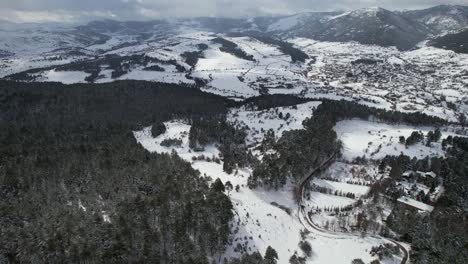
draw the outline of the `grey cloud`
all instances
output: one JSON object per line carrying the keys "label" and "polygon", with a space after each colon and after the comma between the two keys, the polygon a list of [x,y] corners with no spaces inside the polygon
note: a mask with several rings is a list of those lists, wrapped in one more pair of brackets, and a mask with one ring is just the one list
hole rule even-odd
{"label": "grey cloud", "polygon": [[111,18],[125,20],[137,20],[152,19],[164,17],[186,17],[209,16],[232,17],[247,17],[261,15],[267,15],[288,14],[307,11],[326,11],[349,10],[372,6],[378,6],[390,9],[410,9],[423,8],[441,4],[453,4],[468,5],[468,0],[346,0],[10,0],[2,0],[0,4],[0,15],[5,19],[30,22],[37,20],[45,21],[70,20],[68,22],[101,18]]}

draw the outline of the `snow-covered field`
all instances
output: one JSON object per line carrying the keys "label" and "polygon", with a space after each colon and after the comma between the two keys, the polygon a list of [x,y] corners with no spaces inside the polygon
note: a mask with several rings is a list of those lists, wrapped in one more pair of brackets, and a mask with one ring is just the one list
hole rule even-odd
{"label": "snow-covered field", "polygon": [[[397,156],[402,153],[411,157],[424,158],[427,156],[444,156],[444,151],[442,150],[441,141],[437,142],[431,143],[431,148],[422,143],[418,143],[407,147],[403,144],[399,143],[399,137],[403,135],[406,139],[413,131],[421,131],[425,135],[430,131],[434,131],[434,127],[420,127],[405,125],[393,125],[382,123],[360,120],[345,120],[337,123],[335,129],[339,138],[343,143],[343,158],[350,161],[357,157],[364,157],[375,160],[380,159],[388,155],[393,155]],[[442,131],[442,139],[455,133]]]}
{"label": "snow-covered field", "polygon": [[61,71],[49,70],[51,71],[47,71],[44,75],[44,80],[50,81],[53,82],[60,82],[65,84],[80,83],[85,82],[85,79],[89,74],[79,71]]}
{"label": "snow-covered field", "polygon": [[340,227],[349,231],[349,224],[345,223],[344,219],[352,218],[353,212],[349,218],[350,208],[356,210],[356,205],[360,199],[364,198],[369,191],[369,183],[374,181],[375,177],[372,173],[374,169],[372,165],[358,165],[341,162],[336,162],[311,181],[308,185],[325,189],[328,193],[323,193],[316,191],[306,191],[303,201],[305,212],[312,212],[310,217],[314,224],[329,231],[340,231]]}
{"label": "snow-covered field", "polygon": [[340,161],[336,161],[325,171],[319,176],[323,179],[331,179],[334,181],[343,182],[347,182],[362,183],[364,186],[378,179],[378,171],[376,167],[372,165],[366,165],[354,164]]}
{"label": "snow-covered field", "polygon": [[[179,83],[194,84],[194,81],[189,79],[185,78],[184,74],[175,72],[176,71],[164,72],[147,71],[140,69],[136,69],[118,78],[120,80],[138,80],[155,81],[169,83]],[[114,81],[110,78],[106,78],[105,81],[109,82]]]}
{"label": "snow-covered field", "polygon": [[314,110],[322,103],[318,101],[314,101],[288,107],[279,107],[257,111],[252,111],[244,109],[232,109],[228,116],[228,120],[232,123],[244,127],[248,126],[247,144],[262,142],[267,131],[271,129],[275,134],[275,138],[280,138],[284,131],[299,129],[303,128],[302,122],[307,118],[311,117]]}
{"label": "snow-covered field", "polygon": [[345,206],[353,204],[356,200],[350,198],[332,195],[333,194],[325,194],[317,192],[311,192],[310,197],[305,203],[307,205],[311,208],[315,208],[317,207],[320,209],[327,207],[333,208],[334,207],[345,207]]}
{"label": "snow-covered field", "polygon": [[333,191],[344,192],[342,193],[347,193],[349,192],[354,194],[357,196],[361,196],[367,193],[369,189],[369,187],[365,185],[354,184],[350,184],[345,182],[338,182],[316,178],[312,181],[315,185],[327,188]]}
{"label": "snow-covered field", "polygon": [[224,37],[228,40],[238,45],[238,47],[248,54],[253,56],[256,61],[247,61],[221,51],[215,45],[215,49],[210,49],[204,52],[205,58],[200,59],[193,73],[193,76],[212,80],[208,86],[204,90],[225,96],[234,97],[243,97],[243,98],[260,95],[261,85],[269,87],[272,93],[278,92],[285,93],[298,93],[303,89],[301,85],[298,87],[284,88],[279,84],[286,83],[290,83],[305,82],[304,78],[300,73],[301,69],[300,65],[292,63],[290,56],[284,54],[277,47],[263,43],[254,39],[246,37],[238,37],[234,38]]}

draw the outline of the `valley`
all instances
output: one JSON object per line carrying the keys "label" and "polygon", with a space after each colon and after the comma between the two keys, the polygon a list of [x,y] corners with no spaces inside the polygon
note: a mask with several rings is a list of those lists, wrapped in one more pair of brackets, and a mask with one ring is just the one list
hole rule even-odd
{"label": "valley", "polygon": [[52,262],[95,263],[214,263],[227,264],[386,263],[463,263],[468,257],[466,173],[468,169],[468,55],[465,51],[468,10],[466,6],[443,5],[421,10],[395,11],[374,7],[342,12],[307,12],[291,15],[245,18],[172,18],[143,21],[100,20],[79,25],[53,24],[19,24],[0,21],[0,141],[0,241],[0,263]]}

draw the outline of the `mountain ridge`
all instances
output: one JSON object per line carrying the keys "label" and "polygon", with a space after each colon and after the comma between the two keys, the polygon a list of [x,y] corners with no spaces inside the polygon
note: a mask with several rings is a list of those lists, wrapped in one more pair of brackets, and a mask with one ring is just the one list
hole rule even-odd
{"label": "mountain ridge", "polygon": [[[432,39],[468,26],[468,6],[456,5],[440,5],[429,8],[418,10],[393,11],[380,7],[368,7],[345,12],[304,12],[291,15],[244,18],[209,17],[179,18],[167,18],[145,21],[124,21],[109,19],[92,21],[78,26],[48,27],[40,27],[46,24],[35,24],[11,23],[0,23],[0,29],[7,31],[13,27],[16,35],[24,32],[25,38],[32,37],[27,32],[28,28],[45,28],[53,33],[59,33],[84,41],[83,37],[87,35],[95,36],[98,45],[105,38],[100,35],[135,35],[135,42],[152,37],[161,37],[178,32],[190,30],[209,31],[216,33],[239,33],[258,32],[268,34],[272,37],[280,39],[302,37],[323,41],[340,42],[358,42],[362,44],[377,45],[386,47],[393,46],[401,50],[408,50],[413,48],[422,41]],[[85,41],[86,46],[95,40]],[[9,35],[5,33],[5,38]]]}

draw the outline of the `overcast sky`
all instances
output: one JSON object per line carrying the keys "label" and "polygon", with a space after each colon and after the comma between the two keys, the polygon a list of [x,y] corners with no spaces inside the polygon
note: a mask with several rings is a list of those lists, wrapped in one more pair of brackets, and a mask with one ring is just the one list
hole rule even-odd
{"label": "overcast sky", "polygon": [[289,14],[307,11],[345,11],[365,7],[378,6],[393,10],[398,9],[415,9],[428,7],[441,4],[455,4],[468,5],[468,0],[0,0],[0,18],[16,22],[79,22],[97,19],[109,18],[123,20],[140,20],[155,19],[167,17],[187,17],[208,16],[231,17],[248,17],[262,15],[272,15]]}

